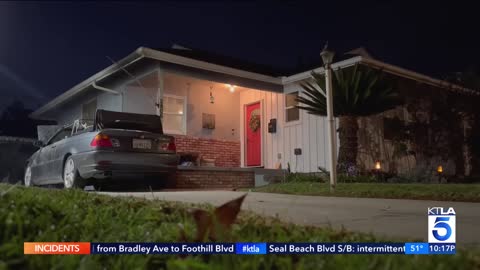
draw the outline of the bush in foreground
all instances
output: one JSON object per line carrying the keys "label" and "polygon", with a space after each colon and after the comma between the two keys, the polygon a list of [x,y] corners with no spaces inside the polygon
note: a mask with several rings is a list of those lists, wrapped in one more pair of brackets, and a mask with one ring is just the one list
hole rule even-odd
{"label": "bush in foreground", "polygon": [[[78,191],[50,190],[35,188],[16,187],[4,193],[10,186],[0,184],[0,269],[239,269],[478,269],[480,265],[480,258],[477,252],[469,251],[460,251],[457,255],[449,256],[363,255],[310,255],[306,256],[294,255],[290,256],[272,255],[259,256],[213,255],[191,256],[183,259],[173,255],[84,255],[23,255],[23,242],[54,242],[58,241],[113,242],[176,242],[179,237],[178,224],[183,224],[189,238],[193,239],[196,230],[187,205],[160,201],[149,201],[145,199],[116,198]],[[328,228],[311,228],[282,223],[278,221],[266,219],[247,213],[242,213],[237,223],[232,228],[230,242],[384,242],[369,235],[335,231]]]}

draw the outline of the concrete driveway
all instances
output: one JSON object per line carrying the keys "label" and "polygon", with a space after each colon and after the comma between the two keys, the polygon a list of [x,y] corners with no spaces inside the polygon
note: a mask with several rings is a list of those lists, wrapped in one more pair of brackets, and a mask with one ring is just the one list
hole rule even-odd
{"label": "concrete driveway", "polygon": [[[384,236],[392,238],[406,238],[427,241],[427,208],[436,206],[447,207],[455,207],[457,221],[456,226],[457,244],[472,246],[470,245],[480,246],[480,203],[447,202],[431,201],[358,198],[324,197],[318,196],[305,196],[265,193],[250,192],[246,198],[242,208],[265,216],[277,216],[285,221],[303,225],[320,226],[326,226],[330,225],[335,228],[341,228],[342,226],[351,231],[373,233],[378,236]],[[220,205],[230,200],[241,196],[245,192],[223,191],[173,191],[167,192],[101,192],[113,196],[133,196],[151,199],[156,199],[194,203],[209,203],[215,205]]]}

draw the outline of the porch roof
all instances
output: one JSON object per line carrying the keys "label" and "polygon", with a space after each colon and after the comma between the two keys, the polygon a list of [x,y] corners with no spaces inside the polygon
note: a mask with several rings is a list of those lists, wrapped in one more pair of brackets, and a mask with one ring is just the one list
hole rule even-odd
{"label": "porch roof", "polygon": [[139,64],[147,59],[151,59],[173,64],[197,69],[205,71],[234,76],[240,78],[248,79],[274,85],[283,86],[282,82],[282,78],[263,74],[222,65],[186,57],[179,55],[151,49],[144,47],[140,47],[132,53],[101,71],[93,75],[55,98],[29,115],[33,118],[40,118],[45,113],[68,101],[79,94],[93,88],[103,88],[105,91],[114,92],[97,84],[111,76],[126,70],[126,68],[135,64]]}

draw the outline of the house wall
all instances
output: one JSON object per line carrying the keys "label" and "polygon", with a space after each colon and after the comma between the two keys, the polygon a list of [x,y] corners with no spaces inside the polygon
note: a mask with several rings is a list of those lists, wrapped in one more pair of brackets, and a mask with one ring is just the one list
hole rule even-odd
{"label": "house wall", "polygon": [[209,139],[197,137],[177,135],[174,135],[178,154],[179,153],[198,153],[200,159],[207,159],[214,160],[214,165],[217,167],[240,167],[240,141],[213,139]]}
{"label": "house wall", "polygon": [[[293,172],[319,172],[318,167],[328,168],[329,164],[328,159],[328,144],[327,121],[325,117],[311,115],[300,109],[300,121],[292,123],[285,123],[285,95],[283,94],[251,89],[240,93],[240,123],[244,123],[244,105],[250,103],[257,101],[263,101],[263,117],[262,121],[263,143],[263,164],[265,168],[277,168],[277,163],[281,163],[282,168],[287,168],[288,164]],[[268,133],[268,125],[269,119],[277,118],[277,133]],[[297,84],[293,83],[285,86],[285,93],[289,93],[301,90],[301,86]],[[243,167],[245,156],[243,134],[242,136],[241,143],[241,162]],[[294,156],[294,148],[300,148],[302,151],[302,155]],[[240,130],[242,135],[245,131],[244,124],[242,124]]]}
{"label": "house wall", "polygon": [[127,82],[125,86],[121,88],[123,98],[122,107],[122,111],[125,112],[147,114],[158,114],[157,109],[155,104],[159,101],[159,94],[161,91],[161,82],[159,69],[155,67],[145,71],[137,77],[137,81],[132,79]]}
{"label": "house wall", "polygon": [[[213,159],[216,167],[240,167],[240,157],[239,112],[237,109],[239,106],[239,92],[231,93],[228,89],[225,84],[223,84],[181,76],[174,74],[165,73],[163,83],[163,93],[178,96],[186,97],[187,104],[186,117],[186,135],[173,135],[176,139],[177,151],[181,153],[191,152],[199,154],[201,159]],[[202,127],[202,113],[215,114],[215,129],[206,129]],[[214,98],[214,103],[210,103],[210,92]]]}
{"label": "house wall", "polygon": [[[233,108],[238,108],[239,104],[239,92],[231,93],[228,89],[225,84],[218,83],[165,73],[164,80],[164,94],[168,94],[186,97],[187,103],[187,136],[211,139],[239,141],[240,137],[239,132],[239,111]],[[204,129],[202,126],[202,113],[215,114],[215,129]],[[214,98],[214,104],[210,103],[210,92]]]}
{"label": "house wall", "polygon": [[102,109],[116,111],[121,111],[122,107],[122,96],[104,92],[96,90],[88,91],[88,93],[77,97],[71,102],[65,104],[53,111],[51,113],[47,118],[57,121],[59,125],[63,125],[70,124],[74,121],[82,117],[82,104],[86,103],[96,98],[97,100],[97,108]]}

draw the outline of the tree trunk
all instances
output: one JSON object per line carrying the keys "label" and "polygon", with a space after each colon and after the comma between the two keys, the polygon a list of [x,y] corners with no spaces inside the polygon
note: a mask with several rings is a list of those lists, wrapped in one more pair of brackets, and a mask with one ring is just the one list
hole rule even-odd
{"label": "tree trunk", "polygon": [[339,172],[345,172],[348,167],[352,165],[356,165],[357,154],[358,150],[358,138],[357,133],[359,128],[356,116],[343,116],[339,118],[339,142],[340,146],[339,149],[338,164],[338,168]]}

